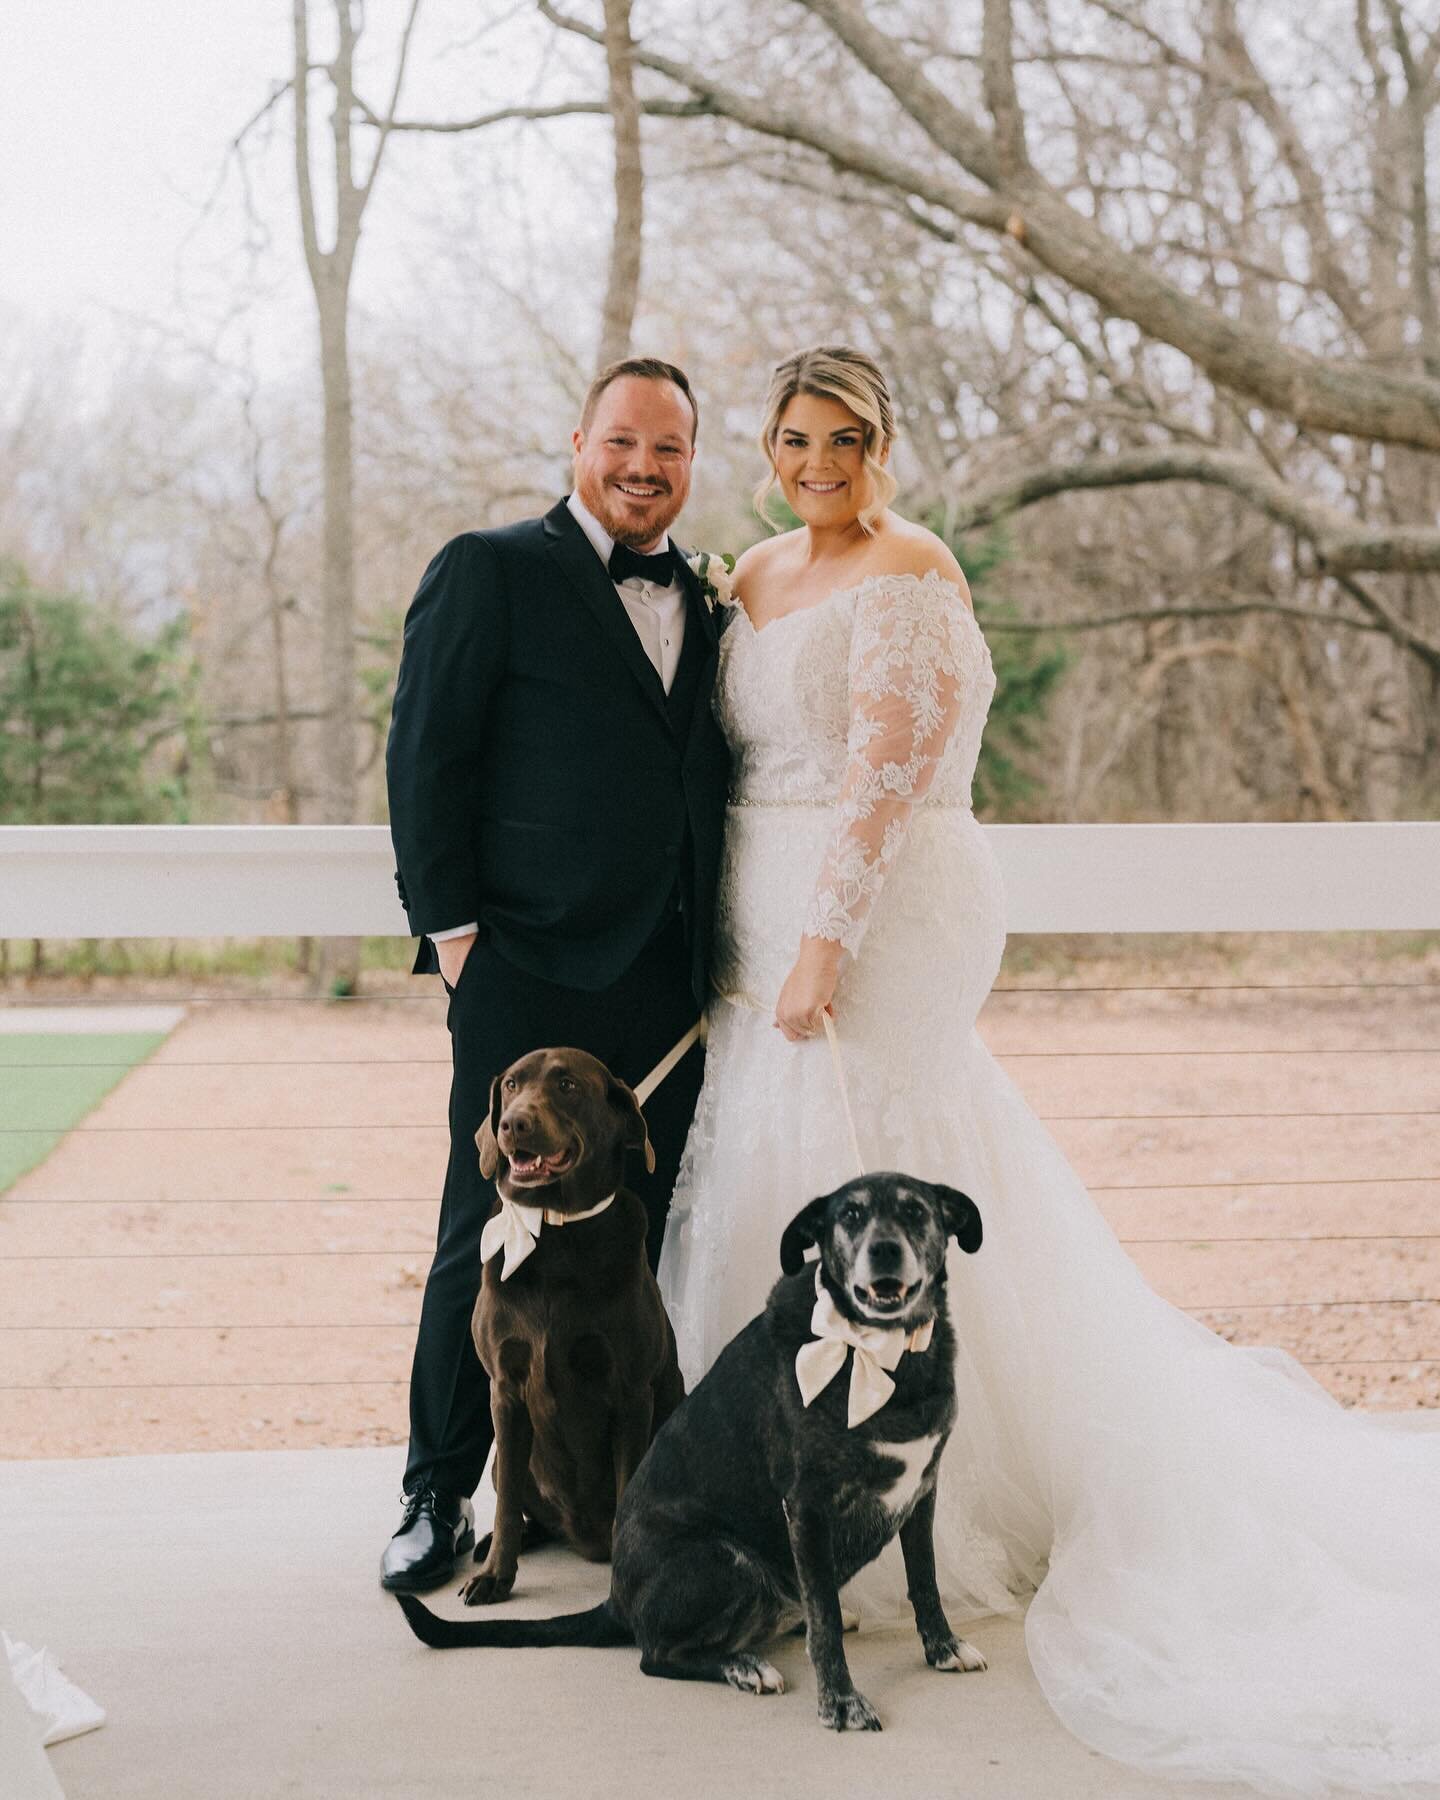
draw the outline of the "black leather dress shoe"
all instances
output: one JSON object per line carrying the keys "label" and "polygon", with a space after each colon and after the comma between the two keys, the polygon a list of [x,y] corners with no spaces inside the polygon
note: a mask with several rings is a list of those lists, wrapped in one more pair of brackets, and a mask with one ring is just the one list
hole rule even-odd
{"label": "black leather dress shoe", "polygon": [[470,1499],[422,1487],[406,1495],[403,1521],[382,1555],[381,1587],[392,1592],[425,1592],[452,1578],[456,1561],[472,1549],[474,1542],[473,1510]]}

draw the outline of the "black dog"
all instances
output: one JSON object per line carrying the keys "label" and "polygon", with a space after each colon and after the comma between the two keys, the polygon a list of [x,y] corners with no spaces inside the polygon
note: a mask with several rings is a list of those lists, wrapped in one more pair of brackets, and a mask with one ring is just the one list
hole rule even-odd
{"label": "black dog", "polygon": [[[876,1174],[807,1204],[782,1235],[782,1269],[763,1313],[738,1334],[686,1402],[668,1419],[627,1487],[617,1515],[610,1598],[587,1612],[546,1620],[472,1623],[441,1620],[409,1595],[396,1596],[417,1636],[434,1647],[639,1644],[644,1674],[724,1682],[753,1693],[783,1692],[781,1675],[752,1649],[803,1620],[817,1677],[820,1719],[837,1730],[881,1728],[875,1711],[853,1687],[844,1652],[838,1589],[899,1533],[915,1618],[928,1664],[940,1670],[984,1669],[984,1658],[952,1632],[936,1586],[932,1532],[938,1463],[954,1417],[953,1338],[945,1305],[945,1249],[950,1235],[969,1253],[982,1243],[981,1216],[963,1193],[896,1174]],[[874,1346],[893,1374],[835,1340],[837,1329],[881,1330]],[[804,1404],[796,1364],[803,1351],[811,1404]],[[820,1249],[818,1268],[801,1260],[810,1243]]]}

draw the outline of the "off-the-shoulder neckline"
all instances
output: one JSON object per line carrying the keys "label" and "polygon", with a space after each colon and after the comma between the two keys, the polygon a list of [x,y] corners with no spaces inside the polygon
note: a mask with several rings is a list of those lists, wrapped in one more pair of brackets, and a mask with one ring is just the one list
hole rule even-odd
{"label": "off-the-shoulder neckline", "polygon": [[759,627],[754,624],[742,602],[735,597],[725,603],[741,613],[754,636],[758,638],[790,620],[810,615],[841,598],[858,595],[868,588],[881,584],[913,583],[921,587],[932,582],[953,592],[960,601],[962,609],[975,623],[973,608],[966,600],[958,584],[937,570],[931,569],[919,574],[907,571],[887,572],[867,576],[849,586],[833,589],[818,601],[782,614]]}

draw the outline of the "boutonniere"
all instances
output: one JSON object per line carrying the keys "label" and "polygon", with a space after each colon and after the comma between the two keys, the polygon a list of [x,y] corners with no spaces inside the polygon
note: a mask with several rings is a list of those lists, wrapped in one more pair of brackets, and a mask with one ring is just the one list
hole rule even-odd
{"label": "boutonniere", "polygon": [[698,551],[686,558],[687,565],[699,582],[707,608],[713,613],[716,605],[730,605],[733,600],[733,573],[737,559],[732,554]]}

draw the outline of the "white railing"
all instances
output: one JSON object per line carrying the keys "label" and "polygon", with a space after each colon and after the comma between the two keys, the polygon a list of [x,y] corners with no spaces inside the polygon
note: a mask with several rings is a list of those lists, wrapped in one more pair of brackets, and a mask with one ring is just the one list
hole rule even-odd
{"label": "white railing", "polygon": [[[1286,932],[1440,929],[1440,822],[1284,824],[996,825],[985,827],[1005,878],[1009,929],[1016,933]],[[407,935],[393,881],[393,857],[387,828],[363,826],[0,826],[0,938]]]}

